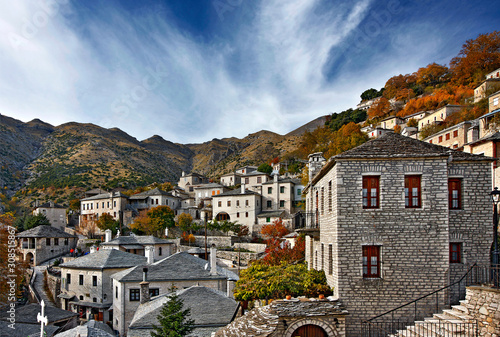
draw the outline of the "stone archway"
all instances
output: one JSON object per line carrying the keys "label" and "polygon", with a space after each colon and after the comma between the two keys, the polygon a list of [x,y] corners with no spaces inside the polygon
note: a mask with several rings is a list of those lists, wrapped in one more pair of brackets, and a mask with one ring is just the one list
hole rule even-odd
{"label": "stone archway", "polygon": [[300,327],[293,332],[292,337],[328,337],[325,331],[320,327],[316,325],[308,324],[309,325],[304,325]]}
{"label": "stone archway", "polygon": [[[316,326],[320,328],[324,333],[329,337],[333,337],[337,336],[337,331],[327,322],[319,319],[306,318],[293,322],[288,328],[285,332],[284,337],[290,337],[294,336],[294,332],[300,328],[306,326]],[[322,335],[317,335],[320,336]]]}
{"label": "stone archway", "polygon": [[30,265],[34,265],[34,257],[33,253],[29,252],[25,255],[24,260],[24,261],[29,263]]}
{"label": "stone archway", "polygon": [[222,221],[226,220],[230,221],[230,217],[228,213],[224,212],[222,212],[217,214],[216,219],[218,221]]}

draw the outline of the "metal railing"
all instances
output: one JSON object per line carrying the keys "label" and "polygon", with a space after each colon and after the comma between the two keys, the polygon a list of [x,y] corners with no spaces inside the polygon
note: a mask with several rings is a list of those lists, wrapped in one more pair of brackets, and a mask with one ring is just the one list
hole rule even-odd
{"label": "metal railing", "polygon": [[[428,321],[420,322],[408,328],[414,336],[427,337],[441,336],[444,337],[475,337],[479,336],[479,329],[477,320],[472,322],[456,323],[455,322],[439,321],[432,322]],[[363,336],[380,337],[395,336],[393,337],[408,336],[408,334],[398,333],[397,330],[405,331],[408,327],[405,322],[402,322],[394,331],[392,326],[384,326],[379,323],[375,324],[371,324],[366,327],[367,331],[363,331]]]}
{"label": "metal railing", "polygon": [[[449,308],[453,304],[457,304],[459,299],[464,299],[464,293],[460,290],[470,285],[484,285],[493,286],[498,283],[498,278],[500,274],[500,269],[487,266],[480,266],[474,263],[459,280],[453,283],[384,313],[365,321],[361,322],[361,331],[362,337],[385,337],[395,333],[399,330],[403,330],[412,325],[416,322],[430,316],[434,313],[438,313],[444,309]],[[461,329],[467,333],[460,336],[477,336],[477,322],[468,323],[452,323],[447,322],[450,331],[458,331]],[[456,289],[456,293],[462,294],[455,303],[451,301],[454,286]],[[429,327],[436,329],[440,329],[439,322],[429,322]],[[455,336],[451,334],[443,336]],[[455,328],[450,326],[456,324]]]}

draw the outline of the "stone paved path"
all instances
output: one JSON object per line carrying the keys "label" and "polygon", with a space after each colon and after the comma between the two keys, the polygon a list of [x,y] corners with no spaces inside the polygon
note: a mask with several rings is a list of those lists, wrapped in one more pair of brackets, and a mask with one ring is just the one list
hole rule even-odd
{"label": "stone paved path", "polygon": [[35,278],[34,287],[40,296],[47,306],[55,307],[54,303],[49,297],[46,293],[44,287],[44,274],[47,267],[46,265],[44,266],[38,266],[34,267],[35,272],[36,276]]}

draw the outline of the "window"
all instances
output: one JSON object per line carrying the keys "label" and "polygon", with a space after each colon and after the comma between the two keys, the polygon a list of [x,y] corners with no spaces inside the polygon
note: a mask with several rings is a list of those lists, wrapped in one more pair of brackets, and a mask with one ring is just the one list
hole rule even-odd
{"label": "window", "polygon": [[421,208],[421,176],[405,176],[405,208]]}
{"label": "window", "polygon": [[285,207],[285,201],[284,200],[280,200],[280,206],[281,208]]}
{"label": "window", "polygon": [[236,214],[238,219],[240,217],[240,213],[238,212]]}
{"label": "window", "polygon": [[379,208],[379,178],[381,177],[375,176],[364,176],[363,179],[362,195],[363,199],[363,209]]}
{"label": "window", "polygon": [[116,201],[114,201],[113,204],[114,207],[116,207]]}
{"label": "window", "polygon": [[272,194],[272,187],[268,187],[268,194]]}
{"label": "window", "polygon": [[80,294],[79,299],[83,301],[84,297],[81,295]]}
{"label": "window", "polygon": [[46,238],[46,246],[50,246],[51,244],[51,239],[50,238]]}
{"label": "window", "polygon": [[84,275],[79,275],[79,285],[83,285],[84,283]]}
{"label": "window", "polygon": [[429,142],[431,145],[433,142],[432,138]]}
{"label": "window", "polygon": [[92,284],[95,288],[97,285],[97,276],[93,275],[92,278]]}
{"label": "window", "polygon": [[65,246],[69,245],[69,240],[70,239],[66,238],[64,240],[64,245],[67,245]]}
{"label": "window", "polygon": [[498,105],[499,101],[499,98],[497,97],[493,99],[493,105]]}
{"label": "window", "polygon": [[450,243],[450,255],[449,262],[452,263],[461,263],[461,257],[462,243]]}
{"label": "window", "polygon": [[54,238],[54,245],[57,246],[59,245],[59,238]]}
{"label": "window", "polygon": [[322,216],[324,213],[324,187],[321,187],[321,214]]}
{"label": "window", "polygon": [[71,284],[71,274],[69,273],[68,272],[66,276],[67,284]]}
{"label": "window", "polygon": [[249,178],[245,178],[245,184],[249,184]]}
{"label": "window", "polygon": [[149,292],[150,297],[158,296],[159,294],[159,288],[151,288],[150,287]]}
{"label": "window", "polygon": [[285,188],[286,187],[282,186],[280,188],[280,193],[285,193]]}
{"label": "window", "polygon": [[380,246],[363,246],[363,278],[380,278]]}
{"label": "window", "polygon": [[115,287],[115,298],[118,298],[118,287]]}
{"label": "window", "polygon": [[162,256],[162,247],[159,247],[159,256]]}
{"label": "window", "polygon": [[441,136],[439,136],[438,141],[440,144],[443,140],[443,137]]}
{"label": "window", "polygon": [[229,199],[227,202],[227,206],[230,207],[231,206],[231,202]]}
{"label": "window", "polygon": [[449,179],[448,185],[449,191],[449,208],[452,209],[461,209],[461,179],[453,178],[454,179]]}
{"label": "window", "polygon": [[257,177],[257,183],[261,183],[262,181],[262,177]]}
{"label": "window", "polygon": [[271,221],[270,217],[266,217],[266,223],[270,223]]}
{"label": "window", "polygon": [[328,186],[328,208],[329,212],[332,212],[332,181],[329,181]]}
{"label": "window", "polygon": [[330,275],[333,274],[333,249],[332,244],[329,244],[328,262],[328,272]]}
{"label": "window", "polygon": [[301,195],[302,193],[302,189],[297,189],[297,195]]}
{"label": "window", "polygon": [[96,209],[99,209],[99,203],[97,201],[96,205]]}
{"label": "window", "polygon": [[240,205],[240,203],[238,199],[236,202],[236,206],[239,207]]}
{"label": "window", "polygon": [[451,139],[450,138],[450,133],[446,133],[445,138],[447,140]]}
{"label": "window", "polygon": [[102,207],[104,210],[105,206],[105,203],[103,201],[102,203]]}
{"label": "window", "polygon": [[110,202],[108,200],[107,204],[107,208],[111,207],[110,206]]}
{"label": "window", "polygon": [[245,206],[249,206],[249,200],[245,200]]}
{"label": "window", "polygon": [[222,207],[221,204],[222,206],[222,202],[220,201],[218,201],[218,207]]}
{"label": "window", "polygon": [[130,295],[129,300],[132,301],[140,301],[140,289],[130,289]]}
{"label": "window", "polygon": [[94,303],[97,302],[97,298],[94,297],[93,300]]}
{"label": "window", "polygon": [[245,215],[248,219],[248,212],[246,212]]}
{"label": "window", "polygon": [[269,200],[267,202],[267,208],[271,208],[272,206],[272,202],[273,201]]}

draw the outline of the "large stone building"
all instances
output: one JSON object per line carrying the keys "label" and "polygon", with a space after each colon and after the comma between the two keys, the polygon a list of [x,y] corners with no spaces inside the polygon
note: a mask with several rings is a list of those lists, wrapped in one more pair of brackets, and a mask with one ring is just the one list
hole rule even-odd
{"label": "large stone building", "polygon": [[62,206],[51,201],[37,206],[33,212],[33,215],[42,214],[49,220],[51,226],[59,229],[64,230],[67,224],[66,211],[66,207]]}
{"label": "large stone building", "polygon": [[468,264],[488,262],[492,236],[490,195],[491,189],[491,158],[461,152],[390,133],[329,159],[320,170],[310,167],[311,178],[306,190],[306,207],[309,214],[306,243],[306,259],[309,267],[324,271],[335,296],[345,304],[349,314],[347,318],[347,336],[359,336],[358,328],[362,320],[371,318],[456,281],[466,270]]}
{"label": "large stone building", "polygon": [[48,260],[70,253],[70,250],[76,248],[78,237],[65,232],[57,228],[50,226],[42,225],[22,232],[17,235],[19,243],[19,250],[24,260],[36,266]]}

